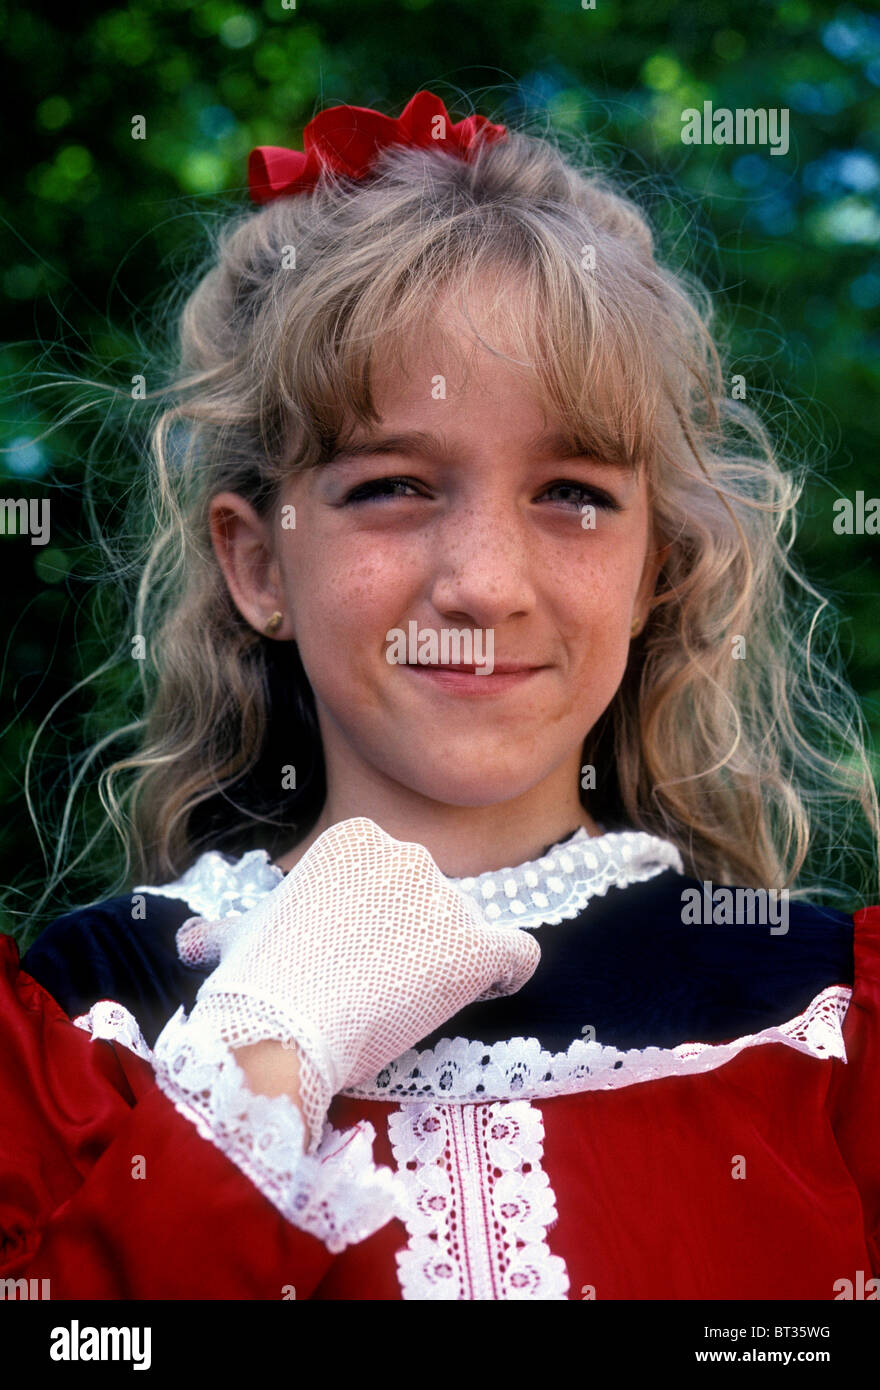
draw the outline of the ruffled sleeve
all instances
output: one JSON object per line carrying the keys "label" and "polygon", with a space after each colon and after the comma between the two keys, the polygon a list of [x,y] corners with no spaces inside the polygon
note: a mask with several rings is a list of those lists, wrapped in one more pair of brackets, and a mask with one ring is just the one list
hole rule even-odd
{"label": "ruffled sleeve", "polygon": [[838,1145],[860,1195],[863,1214],[865,1236],[873,1276],[880,1276],[880,906],[870,906],[854,914],[854,986],[843,1029],[847,1063],[835,1066],[828,1097],[829,1114]]}
{"label": "ruffled sleeve", "polygon": [[395,1211],[396,1193],[391,1170],[375,1168],[372,1159],[373,1128],[366,1122],[341,1135],[328,1128],[318,1154],[303,1155],[300,1113],[286,1097],[252,1096],[229,1050],[195,1033],[181,1011],[164,1030],[152,1055],[129,1012],[111,1003],[98,1004],[75,1026],[46,991],[20,969],[15,942],[0,936],[0,1222],[0,1277],[49,1279],[52,1299],[301,1299],[310,1297],[333,1263],[335,1253],[382,1226]]}

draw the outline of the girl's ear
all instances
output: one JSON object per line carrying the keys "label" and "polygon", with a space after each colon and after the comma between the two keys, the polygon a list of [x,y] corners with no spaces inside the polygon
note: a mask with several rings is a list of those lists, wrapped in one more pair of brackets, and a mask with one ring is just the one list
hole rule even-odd
{"label": "girl's ear", "polygon": [[[212,545],[231,597],[239,612],[254,629],[262,634],[273,614],[283,609],[279,567],[272,548],[270,523],[261,518],[250,503],[234,492],[222,492],[213,497],[208,511]],[[284,639],[293,638],[288,615],[283,615],[281,623],[272,630],[272,635]]]}
{"label": "girl's ear", "polygon": [[642,625],[646,622],[652,607],[651,600],[655,593],[660,572],[667,556],[674,546],[671,542],[654,550],[648,552],[633,611],[634,618],[638,617]]}

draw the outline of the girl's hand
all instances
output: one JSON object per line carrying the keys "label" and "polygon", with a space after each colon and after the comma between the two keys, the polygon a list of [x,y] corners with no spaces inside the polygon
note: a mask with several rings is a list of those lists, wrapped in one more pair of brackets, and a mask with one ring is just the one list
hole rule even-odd
{"label": "girl's hand", "polygon": [[[276,889],[249,912],[214,923],[192,918],[177,932],[180,957],[189,964],[219,964],[200,989],[193,1015],[209,1021],[233,1050],[273,1039],[296,1051],[289,1073],[310,1132],[310,1149],[317,1148],[330,1101],[338,1091],[368,1079],[471,1002],[516,992],[531,977],[541,956],[537,940],[517,928],[490,926],[470,899],[444,878],[424,846],[393,839],[371,820],[360,817],[340,822],[323,833]],[[278,1090],[279,1058],[273,1050],[270,1086]],[[266,1049],[245,1055],[247,1069]]]}

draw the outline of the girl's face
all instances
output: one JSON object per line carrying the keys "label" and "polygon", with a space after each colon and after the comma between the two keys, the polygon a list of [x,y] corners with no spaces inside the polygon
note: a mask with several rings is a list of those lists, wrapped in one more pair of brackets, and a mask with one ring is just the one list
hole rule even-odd
{"label": "girl's face", "polygon": [[[577,805],[582,742],[618,688],[627,662],[633,621],[645,619],[660,563],[650,552],[649,509],[645,477],[589,457],[569,457],[530,389],[530,375],[475,344],[463,321],[455,317],[445,327],[471,355],[468,371],[440,333],[412,339],[404,377],[378,365],[373,379],[380,426],[355,427],[333,462],[289,481],[279,502],[295,506],[295,530],[276,523],[270,539],[274,596],[243,610],[260,629],[274,606],[285,614],[276,638],[295,638],[315,696],[331,792],[339,782],[400,790],[447,806],[486,807],[512,801]],[[413,622],[418,633],[458,630],[483,635],[473,659],[479,664],[494,644],[494,674],[457,676],[447,669],[392,663],[387,658],[394,629],[408,635]],[[582,525],[585,503],[594,506],[595,525]],[[501,672],[507,665],[526,669],[514,678]]]}

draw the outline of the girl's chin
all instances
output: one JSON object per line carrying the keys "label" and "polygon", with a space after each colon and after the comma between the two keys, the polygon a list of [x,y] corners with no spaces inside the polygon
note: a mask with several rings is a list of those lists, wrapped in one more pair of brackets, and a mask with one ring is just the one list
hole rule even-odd
{"label": "girl's chin", "polygon": [[523,785],[521,765],[516,776],[504,777],[474,774],[470,769],[466,778],[449,777],[449,765],[438,771],[436,777],[426,776],[426,768],[420,768],[418,776],[407,777],[399,772],[392,774],[399,783],[420,796],[443,806],[469,807],[474,809],[500,806],[522,800],[536,783],[531,776],[527,785]]}

